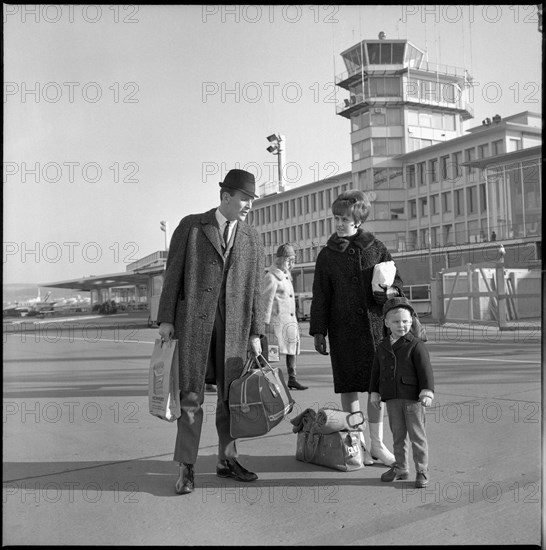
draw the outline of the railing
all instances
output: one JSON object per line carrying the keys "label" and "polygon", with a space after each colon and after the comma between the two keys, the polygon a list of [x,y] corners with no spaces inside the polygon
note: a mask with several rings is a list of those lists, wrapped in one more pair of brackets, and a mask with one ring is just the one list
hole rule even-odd
{"label": "railing", "polygon": [[439,64],[434,63],[430,62],[422,61],[419,68],[412,67],[415,68],[413,69],[434,72],[441,74],[459,77],[460,78],[469,78],[468,72],[463,68],[449,65]]}
{"label": "railing", "polygon": [[[541,238],[541,226],[540,222],[529,222],[525,224],[506,224],[490,226],[491,234],[488,236],[481,231],[471,233],[466,231],[456,232],[451,232],[448,239],[437,241],[432,241],[431,246],[432,251],[439,248],[454,246],[484,243],[497,243],[524,238],[534,237]],[[410,242],[405,243],[404,250],[398,250],[401,252],[424,251],[428,251],[429,247],[427,243]],[[397,248],[397,241],[384,241],[385,245],[391,250]]]}
{"label": "railing", "polygon": [[432,98],[422,98],[409,95],[406,90],[406,93],[394,96],[371,96],[367,97],[362,94],[354,94],[340,102],[336,105],[336,115],[346,110],[366,103],[370,103],[376,105],[383,104],[381,105],[397,104],[405,102],[441,109],[456,109],[463,112],[465,119],[474,118],[474,111],[468,102],[458,99],[452,102],[443,100],[439,101]]}
{"label": "railing", "polygon": [[371,71],[384,71],[395,72],[405,69],[432,72],[449,76],[453,76],[471,81],[472,79],[467,70],[461,67],[422,61],[419,67],[410,66],[407,62],[398,64],[367,64],[363,66],[358,66],[342,72],[335,76],[335,82],[337,84],[357,75],[367,74]]}
{"label": "railing", "polygon": [[151,264],[160,260],[167,259],[168,251],[160,250],[127,265],[126,271],[133,271],[141,267]]}
{"label": "railing", "polygon": [[336,114],[339,114],[345,110],[365,104],[368,104],[376,106],[384,106],[400,104],[404,102],[402,95],[392,96],[382,96],[366,97],[362,94],[354,94],[356,95],[351,95],[349,99],[345,99],[336,105]]}

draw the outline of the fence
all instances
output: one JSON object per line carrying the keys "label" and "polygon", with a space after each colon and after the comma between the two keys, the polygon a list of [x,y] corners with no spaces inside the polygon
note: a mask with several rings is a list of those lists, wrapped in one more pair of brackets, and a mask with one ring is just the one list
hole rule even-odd
{"label": "fence", "polygon": [[432,314],[442,324],[448,322],[466,322],[470,323],[491,322],[498,324],[499,329],[508,329],[522,321],[539,320],[541,316],[541,274],[541,270],[525,269],[505,269],[503,261],[494,263],[470,264],[440,271],[432,286]]}

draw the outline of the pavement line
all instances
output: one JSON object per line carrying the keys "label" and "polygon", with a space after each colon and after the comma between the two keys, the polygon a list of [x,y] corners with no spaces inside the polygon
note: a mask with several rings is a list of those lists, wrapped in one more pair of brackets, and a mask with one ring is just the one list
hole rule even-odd
{"label": "pavement line", "polygon": [[70,317],[58,318],[35,321],[26,320],[25,319],[16,321],[12,321],[5,324],[17,325],[22,324],[41,325],[51,323],[55,323],[73,321],[84,321],[94,319],[102,318],[102,315],[96,315],[94,316]]}
{"label": "pavement line", "polygon": [[144,460],[172,455],[172,453],[163,453],[163,454],[141,457],[136,459],[134,458],[124,460],[104,462],[104,463],[88,466],[76,468],[71,468],[64,470],[55,472],[38,474],[21,478],[7,480],[3,480],[2,484],[17,482],[32,479],[61,475],[74,472],[99,468],[132,462],[136,460]]}
{"label": "pavement line", "polygon": [[[127,340],[122,339],[121,337],[116,339],[106,339],[101,337],[99,340],[105,342],[132,344],[149,344],[154,345],[156,341],[143,341],[131,339]],[[94,343],[97,341],[91,338],[86,338],[66,336],[55,336],[54,341],[63,339],[73,341],[77,340],[80,341],[92,342]],[[306,350],[300,349],[300,352],[305,353],[316,353],[316,350]],[[12,335],[17,336],[16,333],[6,335],[8,336]]]}
{"label": "pavement line", "polygon": [[491,362],[495,361],[500,362],[516,363],[535,364],[539,364],[539,362],[530,360],[529,361],[523,360],[519,360],[497,359],[496,357],[488,358],[466,357],[458,357],[442,356],[437,357],[443,359],[455,359],[459,360],[464,359],[476,361],[487,361]]}

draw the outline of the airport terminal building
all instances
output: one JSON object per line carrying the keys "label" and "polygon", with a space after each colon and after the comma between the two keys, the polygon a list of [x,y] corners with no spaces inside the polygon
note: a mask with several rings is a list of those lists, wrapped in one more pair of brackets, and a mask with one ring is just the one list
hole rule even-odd
{"label": "airport terminal building", "polygon": [[[261,233],[266,251],[266,266],[270,265],[279,244],[291,242],[297,250],[297,261],[293,271],[295,289],[299,296],[310,298],[316,256],[334,230],[330,206],[339,194],[348,189],[359,189],[368,193],[373,209],[364,226],[386,244],[398,265],[411,299],[429,301],[430,282],[440,270],[455,266],[496,260],[501,241],[506,251],[506,267],[531,268],[539,266],[542,258],[541,242],[542,166],[542,120],[539,114],[527,111],[509,115],[494,113],[465,132],[462,123],[474,117],[468,96],[472,91],[472,78],[465,69],[428,63],[423,50],[405,39],[387,40],[381,32],[379,39],[361,41],[340,54],[347,70],[336,76],[336,85],[347,92],[347,97],[336,106],[336,114],[347,119],[352,153],[351,170],[291,189],[270,182],[263,185],[247,221]],[[126,273],[51,284],[46,286],[93,290],[92,302],[107,299],[136,299],[148,307],[161,288],[161,274],[166,258],[166,251],[159,251],[128,266]]]}

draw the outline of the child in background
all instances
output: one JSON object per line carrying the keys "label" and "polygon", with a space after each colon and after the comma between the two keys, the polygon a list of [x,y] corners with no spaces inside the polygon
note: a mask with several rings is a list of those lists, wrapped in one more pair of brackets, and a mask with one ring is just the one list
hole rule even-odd
{"label": "child in background", "polygon": [[370,389],[370,400],[374,406],[380,407],[381,401],[386,401],[390,427],[393,435],[393,446],[395,462],[381,477],[382,482],[391,482],[396,479],[405,480],[409,478],[408,457],[406,439],[408,435],[411,442],[416,472],[415,487],[422,488],[428,486],[428,446],[425,429],[425,414],[424,407],[430,406],[434,397],[434,379],[428,351],[424,342],[410,332],[414,309],[405,297],[395,297],[388,300],[383,306],[384,324],[391,332],[377,347],[371,374]]}

